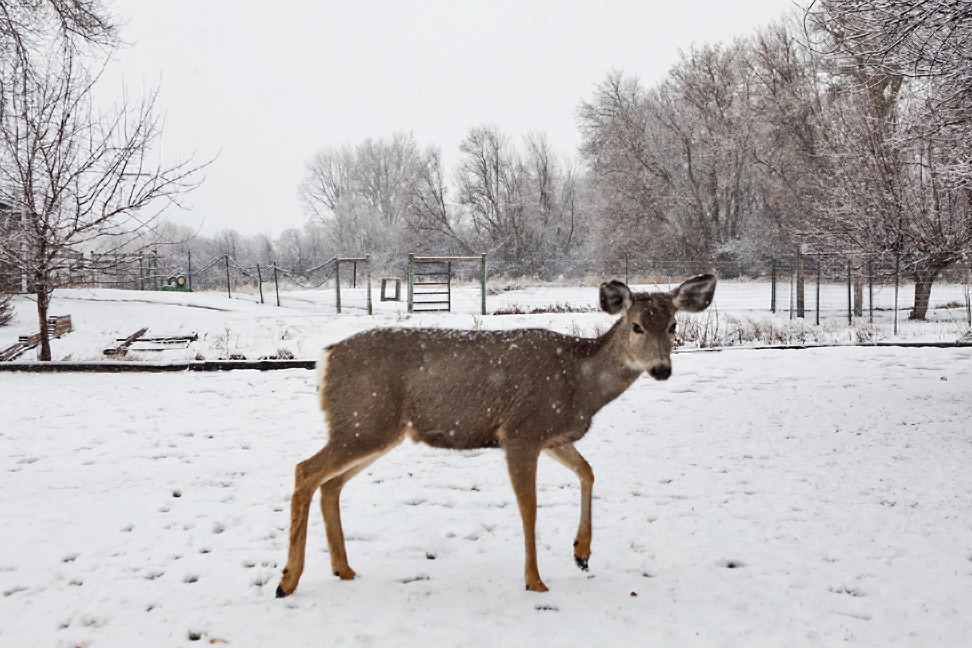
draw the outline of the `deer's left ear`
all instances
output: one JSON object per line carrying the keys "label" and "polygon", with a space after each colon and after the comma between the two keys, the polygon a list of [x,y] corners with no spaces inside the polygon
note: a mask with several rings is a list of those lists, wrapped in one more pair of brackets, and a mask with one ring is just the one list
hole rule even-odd
{"label": "deer's left ear", "polygon": [[698,312],[708,308],[713,298],[717,280],[714,274],[706,274],[689,279],[672,291],[670,295],[677,310],[688,312]]}
{"label": "deer's left ear", "polygon": [[630,289],[623,282],[616,280],[600,284],[599,299],[601,309],[610,314],[616,314],[628,309],[632,303],[632,298]]}

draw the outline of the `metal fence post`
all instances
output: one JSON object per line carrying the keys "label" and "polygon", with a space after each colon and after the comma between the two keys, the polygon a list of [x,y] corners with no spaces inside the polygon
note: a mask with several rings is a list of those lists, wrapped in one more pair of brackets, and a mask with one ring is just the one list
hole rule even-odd
{"label": "metal fence post", "polygon": [[192,260],[191,253],[191,249],[188,252],[187,277],[187,287],[189,292],[192,292],[192,266],[191,264]]}
{"label": "metal fence post", "polygon": [[777,290],[776,284],[777,282],[777,265],[776,260],[774,257],[771,262],[771,312],[776,314]]}
{"label": "metal fence post", "polygon": [[898,301],[899,289],[900,267],[900,253],[896,252],[895,259],[895,279],[894,302],[894,324],[893,331],[896,336],[898,333]]}
{"label": "metal fence post", "polygon": [[371,259],[371,255],[367,254],[365,257],[366,261],[366,289],[367,311],[369,315],[373,315],[372,296],[372,290]]}
{"label": "metal fence post", "polygon": [[795,267],[790,270],[789,289],[789,319],[793,321],[795,312],[795,298],[796,280]]}
{"label": "metal fence post", "polygon": [[848,323],[849,325],[853,323],[852,285],[852,275],[851,260],[847,259],[847,281],[848,313]]}
{"label": "metal fence post", "polygon": [[803,319],[805,316],[805,272],[803,250],[803,246],[797,248],[796,267],[796,313],[797,317]]}
{"label": "metal fence post", "polygon": [[817,261],[816,284],[816,315],[815,322],[819,327],[820,321],[820,304],[821,282],[821,261],[819,256]]}
{"label": "metal fence post", "polygon": [[258,285],[260,297],[260,303],[264,305],[264,297],[262,287],[262,279],[261,268],[259,264],[257,264],[256,267],[258,275]]}
{"label": "metal fence post", "polygon": [[868,258],[868,272],[869,292],[869,296],[868,300],[869,304],[869,324],[873,324],[873,299],[874,279],[873,258]]}
{"label": "metal fence post", "polygon": [[408,258],[407,275],[406,279],[407,281],[407,313],[413,313],[413,298],[414,276],[414,253],[409,253]]}

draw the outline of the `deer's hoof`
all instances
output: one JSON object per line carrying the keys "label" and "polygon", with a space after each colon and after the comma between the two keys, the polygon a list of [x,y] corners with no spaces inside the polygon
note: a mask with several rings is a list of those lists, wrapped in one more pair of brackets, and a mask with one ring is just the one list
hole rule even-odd
{"label": "deer's hoof", "polygon": [[538,580],[537,582],[532,584],[528,583],[526,585],[526,590],[536,592],[546,592],[549,590],[543,582]]}
{"label": "deer's hoof", "polygon": [[589,568],[588,563],[588,559],[575,554],[574,559],[577,566],[583,571],[588,571]]}
{"label": "deer's hoof", "polygon": [[337,568],[333,570],[334,575],[339,577],[342,580],[353,580],[356,576],[356,572],[349,567],[344,567],[340,568]]}
{"label": "deer's hoof", "polygon": [[283,589],[280,585],[277,586],[275,594],[276,598],[283,598],[287,596],[287,592],[286,594]]}

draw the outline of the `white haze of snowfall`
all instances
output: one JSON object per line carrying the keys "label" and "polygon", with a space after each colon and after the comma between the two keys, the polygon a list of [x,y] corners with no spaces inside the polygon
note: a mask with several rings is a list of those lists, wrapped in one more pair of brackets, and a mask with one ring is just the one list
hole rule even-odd
{"label": "white haze of snowfall", "polygon": [[[795,351],[735,350],[675,354],[673,378],[663,384],[645,377],[598,414],[588,435],[576,445],[595,469],[591,571],[577,570],[571,548],[579,516],[580,494],[576,476],[544,457],[538,474],[538,556],[548,594],[524,592],[521,523],[500,451],[448,452],[406,442],[349,482],[341,502],[350,563],[360,577],[348,583],[331,576],[321,516],[312,508],[305,573],[295,594],[283,600],[273,597],[287,551],[293,467],[325,444],[327,429],[317,408],[312,371],[145,374],[35,374],[0,372],[0,646],[172,646],[195,641],[240,646],[292,645],[379,646],[631,646],[966,645],[972,634],[972,470],[972,427],[969,423],[972,349],[846,347]],[[298,357],[314,358],[321,346],[373,325],[540,326],[589,335],[610,325],[612,317],[596,313],[519,316],[426,315],[407,319],[396,310],[369,317],[300,312],[208,295],[70,291],[55,299],[55,312],[70,312],[77,330],[54,343],[54,358],[95,359],[105,347],[147,325],[151,333],[202,333],[196,348],[133,354],[142,360],[241,353],[253,358],[287,349]],[[31,303],[19,300],[14,329],[31,329]]]}

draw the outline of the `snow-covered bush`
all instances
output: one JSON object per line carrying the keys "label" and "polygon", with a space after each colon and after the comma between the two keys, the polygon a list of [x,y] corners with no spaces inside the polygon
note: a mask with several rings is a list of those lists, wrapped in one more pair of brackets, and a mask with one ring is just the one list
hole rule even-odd
{"label": "snow-covered bush", "polygon": [[11,295],[0,292],[0,326],[4,326],[10,322],[13,316],[12,302]]}

